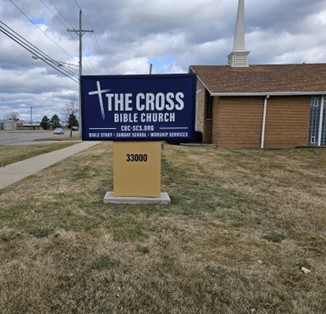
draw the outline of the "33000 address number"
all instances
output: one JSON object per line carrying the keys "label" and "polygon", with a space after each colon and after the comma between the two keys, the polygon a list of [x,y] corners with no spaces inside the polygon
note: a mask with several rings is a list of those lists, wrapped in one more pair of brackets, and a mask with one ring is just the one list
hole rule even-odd
{"label": "33000 address number", "polygon": [[146,162],[148,161],[148,157],[147,154],[126,154],[126,161],[129,162]]}

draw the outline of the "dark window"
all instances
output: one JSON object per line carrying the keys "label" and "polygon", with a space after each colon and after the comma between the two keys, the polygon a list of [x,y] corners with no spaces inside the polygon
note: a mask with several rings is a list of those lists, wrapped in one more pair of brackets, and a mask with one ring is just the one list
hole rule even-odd
{"label": "dark window", "polygon": [[206,97],[205,101],[206,107],[205,113],[206,111],[205,116],[206,114],[205,118],[208,119],[212,119],[212,111],[213,101],[213,97],[211,97],[209,92],[207,91],[209,90],[205,90],[205,99]]}

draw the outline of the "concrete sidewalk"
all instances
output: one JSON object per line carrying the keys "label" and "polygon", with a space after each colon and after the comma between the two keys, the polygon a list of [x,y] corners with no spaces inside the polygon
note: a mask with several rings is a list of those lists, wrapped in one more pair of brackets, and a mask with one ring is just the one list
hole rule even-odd
{"label": "concrete sidewalk", "polygon": [[77,144],[76,144],[69,147],[52,152],[33,157],[28,159],[5,166],[0,168],[0,189],[8,186],[24,178],[33,174],[58,162],[75,154],[93,146],[100,142],[82,142]]}

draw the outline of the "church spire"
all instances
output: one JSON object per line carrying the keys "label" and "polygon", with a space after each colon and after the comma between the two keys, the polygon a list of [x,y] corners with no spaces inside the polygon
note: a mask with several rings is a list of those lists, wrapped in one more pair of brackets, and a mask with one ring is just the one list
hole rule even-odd
{"label": "church spire", "polygon": [[244,0],[239,0],[238,7],[237,15],[236,26],[233,45],[233,50],[228,56],[228,62],[231,67],[248,67],[248,56],[250,52],[246,50],[245,51],[245,46],[244,15]]}

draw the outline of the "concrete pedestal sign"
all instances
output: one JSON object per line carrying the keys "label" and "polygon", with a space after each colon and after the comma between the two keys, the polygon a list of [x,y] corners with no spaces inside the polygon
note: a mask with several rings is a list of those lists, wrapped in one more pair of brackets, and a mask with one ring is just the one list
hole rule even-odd
{"label": "concrete pedestal sign", "polygon": [[169,194],[161,192],[161,141],[186,142],[193,141],[194,137],[195,103],[195,92],[196,76],[191,74],[170,74],[166,75],[130,75],[108,76],[81,76],[82,114],[82,140],[87,141],[113,141],[113,192],[107,192],[104,198],[104,203],[147,204],[170,204]]}
{"label": "concrete pedestal sign", "polygon": [[113,196],[118,197],[152,197],[156,198],[160,197],[161,189],[161,142],[113,142],[113,154],[114,176],[113,186],[114,186]]}

